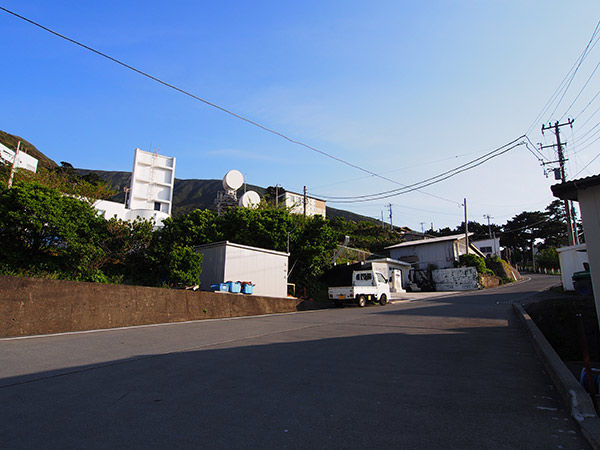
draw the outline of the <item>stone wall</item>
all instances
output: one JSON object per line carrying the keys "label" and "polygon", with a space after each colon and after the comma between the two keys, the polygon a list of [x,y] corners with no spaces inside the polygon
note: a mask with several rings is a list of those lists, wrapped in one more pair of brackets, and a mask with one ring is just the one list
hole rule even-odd
{"label": "stone wall", "polygon": [[450,291],[473,290],[478,290],[478,281],[477,270],[473,267],[463,267],[465,268],[443,269],[433,270],[432,273],[434,284],[435,282],[436,291]]}
{"label": "stone wall", "polygon": [[239,294],[193,291],[135,286],[126,286],[6,276],[0,276],[0,337],[22,336],[161,323],[267,314],[297,311],[300,301],[295,298],[278,298]]}

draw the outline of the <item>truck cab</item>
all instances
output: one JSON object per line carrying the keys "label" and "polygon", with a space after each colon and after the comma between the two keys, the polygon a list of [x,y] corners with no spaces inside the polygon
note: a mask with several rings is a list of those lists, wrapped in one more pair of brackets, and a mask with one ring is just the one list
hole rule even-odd
{"label": "truck cab", "polygon": [[364,307],[368,301],[378,302],[382,305],[386,304],[390,295],[388,280],[381,272],[372,270],[363,270],[359,271],[354,271],[352,275],[352,286],[332,287],[328,289],[329,298],[334,301],[335,304],[339,306],[344,302],[356,302],[359,307]]}

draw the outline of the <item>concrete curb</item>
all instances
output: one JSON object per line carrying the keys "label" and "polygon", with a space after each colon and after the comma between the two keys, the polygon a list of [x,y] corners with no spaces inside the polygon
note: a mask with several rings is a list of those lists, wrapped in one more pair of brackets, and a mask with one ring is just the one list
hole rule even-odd
{"label": "concrete curb", "polygon": [[535,323],[521,305],[513,302],[513,307],[519,318],[529,335],[532,343],[545,368],[561,396],[571,415],[577,421],[584,436],[595,450],[600,450],[600,418],[596,416],[592,402],[587,393],[563,362],[541,332]]}

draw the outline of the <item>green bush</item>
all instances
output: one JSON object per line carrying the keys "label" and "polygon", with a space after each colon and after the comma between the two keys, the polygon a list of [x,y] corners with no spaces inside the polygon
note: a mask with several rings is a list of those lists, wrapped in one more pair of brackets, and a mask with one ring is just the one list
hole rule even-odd
{"label": "green bush", "polygon": [[469,253],[471,254],[464,254],[459,257],[459,267],[475,267],[479,275],[480,274],[493,274],[493,271],[489,269],[486,265],[485,259],[477,255]]}
{"label": "green bush", "polygon": [[556,269],[560,267],[559,257],[556,248],[552,247],[548,247],[540,251],[536,256],[536,261],[541,268],[552,269]]}

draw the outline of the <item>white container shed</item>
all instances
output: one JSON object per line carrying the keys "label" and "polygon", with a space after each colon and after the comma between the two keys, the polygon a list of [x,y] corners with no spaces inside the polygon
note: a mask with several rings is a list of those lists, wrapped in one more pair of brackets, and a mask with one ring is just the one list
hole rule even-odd
{"label": "white container shed", "polygon": [[228,241],[213,243],[194,247],[196,252],[203,255],[202,270],[200,278],[200,288],[207,291],[211,289],[211,285],[231,281],[245,281],[254,283],[253,295],[276,297],[287,297],[288,253],[236,244]]}
{"label": "white container shed", "polygon": [[382,272],[387,278],[390,284],[390,291],[393,293],[402,293],[406,292],[405,289],[409,282],[408,274],[411,268],[411,264],[389,258],[383,258],[385,259],[370,260],[371,268],[374,270]]}
{"label": "white container shed", "polygon": [[587,252],[587,248],[585,243],[576,245],[559,248],[557,250],[559,257],[563,290],[571,291],[575,290],[572,277],[575,272],[586,270],[584,268],[584,263],[589,263]]}

